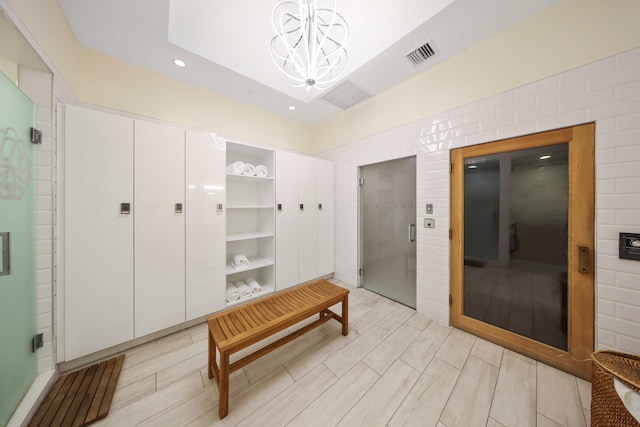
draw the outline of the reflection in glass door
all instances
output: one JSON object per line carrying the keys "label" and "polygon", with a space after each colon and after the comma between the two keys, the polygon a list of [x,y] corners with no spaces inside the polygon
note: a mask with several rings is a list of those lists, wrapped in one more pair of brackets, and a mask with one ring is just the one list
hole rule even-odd
{"label": "reflection in glass door", "polygon": [[361,200],[360,204],[361,220],[360,226],[361,234],[360,261],[361,268],[360,284],[365,288],[413,308],[416,306],[416,157],[410,157],[361,167]]}
{"label": "reflection in glass door", "polygon": [[595,184],[594,147],[594,124],[588,124],[543,133],[457,149],[451,152],[452,175],[451,180],[451,321],[452,325],[584,378],[590,377],[590,355],[594,348],[594,188]]}
{"label": "reflection in glass door", "polygon": [[563,350],[567,350],[567,268],[568,194],[568,144],[562,144],[515,151],[494,155],[465,158],[464,163],[465,205],[464,226],[464,315],[468,316]]}
{"label": "reflection in glass door", "polygon": [[30,130],[34,123],[34,105],[4,74],[0,73],[0,249],[0,374],[0,425],[5,425],[31,384],[36,374],[36,356],[30,345],[36,330],[35,304],[34,217],[33,167],[34,163],[33,148],[30,139]]}

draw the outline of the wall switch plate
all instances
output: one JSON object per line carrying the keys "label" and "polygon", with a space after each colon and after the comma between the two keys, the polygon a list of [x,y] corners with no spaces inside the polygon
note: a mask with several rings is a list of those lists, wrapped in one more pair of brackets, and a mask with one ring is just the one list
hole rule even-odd
{"label": "wall switch plate", "polygon": [[433,204],[426,204],[426,214],[433,214]]}
{"label": "wall switch plate", "polygon": [[435,219],[433,218],[425,218],[424,221],[424,228],[435,228]]}

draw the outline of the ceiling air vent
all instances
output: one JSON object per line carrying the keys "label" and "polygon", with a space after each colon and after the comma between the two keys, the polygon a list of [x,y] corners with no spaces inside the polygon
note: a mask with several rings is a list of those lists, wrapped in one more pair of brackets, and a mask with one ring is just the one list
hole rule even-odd
{"label": "ceiling air vent", "polygon": [[357,104],[372,96],[371,94],[365,91],[349,81],[345,81],[322,97],[323,99],[332,104],[337,106],[342,109],[345,110],[356,104]]}
{"label": "ceiling air vent", "polygon": [[410,52],[406,56],[411,63],[415,66],[420,64],[437,53],[430,42],[426,42],[426,43]]}

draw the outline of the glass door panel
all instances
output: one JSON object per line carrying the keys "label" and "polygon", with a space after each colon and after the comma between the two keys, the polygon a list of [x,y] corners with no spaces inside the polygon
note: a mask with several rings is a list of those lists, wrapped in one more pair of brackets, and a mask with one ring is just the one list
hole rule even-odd
{"label": "glass door panel", "polygon": [[2,248],[0,266],[0,425],[5,425],[31,384],[36,374],[36,356],[31,347],[31,341],[36,331],[35,300],[34,207],[33,181],[34,177],[34,164],[33,149],[29,132],[34,124],[34,104],[4,74],[0,73],[0,237]]}
{"label": "glass door panel", "polygon": [[416,307],[416,157],[410,157],[361,167],[361,176],[364,184],[361,188],[361,265],[362,269],[361,284],[365,288],[413,308]]}
{"label": "glass door panel", "polygon": [[563,144],[509,152],[494,156],[469,157],[464,160],[465,205],[464,222],[465,249],[464,256],[464,314],[468,316],[563,350],[567,350],[567,249],[568,227],[568,144]]}

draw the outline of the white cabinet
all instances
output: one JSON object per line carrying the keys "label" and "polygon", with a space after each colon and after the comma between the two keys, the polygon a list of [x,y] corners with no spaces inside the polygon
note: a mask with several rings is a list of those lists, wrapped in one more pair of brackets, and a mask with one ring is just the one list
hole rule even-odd
{"label": "white cabinet", "polygon": [[276,204],[277,208],[276,221],[276,281],[278,291],[325,275],[331,274],[334,270],[333,194],[333,164],[327,161],[278,150],[276,154]]}
{"label": "white cabinet", "polygon": [[135,266],[134,286],[135,292],[135,338],[158,331],[185,321],[185,182],[185,130],[156,123],[135,120],[134,143],[135,162],[134,166],[135,198],[134,230]]}
{"label": "white cabinet", "polygon": [[334,272],[334,247],[335,243],[334,236],[334,164],[330,161],[320,159],[316,159],[317,167],[317,192],[318,212],[317,227],[318,231],[317,254],[317,277],[324,276]]}
{"label": "white cabinet", "polygon": [[298,156],[298,198],[299,202],[298,213],[298,250],[299,254],[298,265],[298,283],[306,282],[314,279],[318,277],[317,271],[318,243],[318,230],[317,181],[318,179],[316,159],[308,156]]}
{"label": "white cabinet", "polygon": [[276,235],[276,259],[278,263],[276,270],[276,282],[278,291],[298,284],[298,262],[299,258],[298,245],[298,215],[299,209],[298,186],[298,154],[277,150],[276,155]]}
{"label": "white cabinet", "polygon": [[190,320],[225,308],[225,249],[225,142],[214,133],[206,132],[187,131],[186,138],[186,287],[186,320]]}
{"label": "white cabinet", "polygon": [[[275,262],[274,175],[274,154],[272,150],[227,141],[226,148],[226,164],[231,165],[237,162],[248,163],[254,166],[263,165],[267,170],[266,176],[248,176],[226,171],[226,256],[226,281],[234,283],[240,280],[254,279],[263,287],[263,292],[255,295],[263,295],[273,291],[275,286],[274,266]],[[248,267],[238,268],[233,267],[233,258],[238,255],[244,255],[249,261]],[[228,302],[227,306],[245,300]]]}
{"label": "white cabinet", "polygon": [[133,249],[133,175],[134,171],[133,146],[133,119],[75,107],[67,106],[65,110],[64,199],[65,261],[64,266],[65,282],[64,289],[65,359],[70,360],[115,345],[134,338]]}

